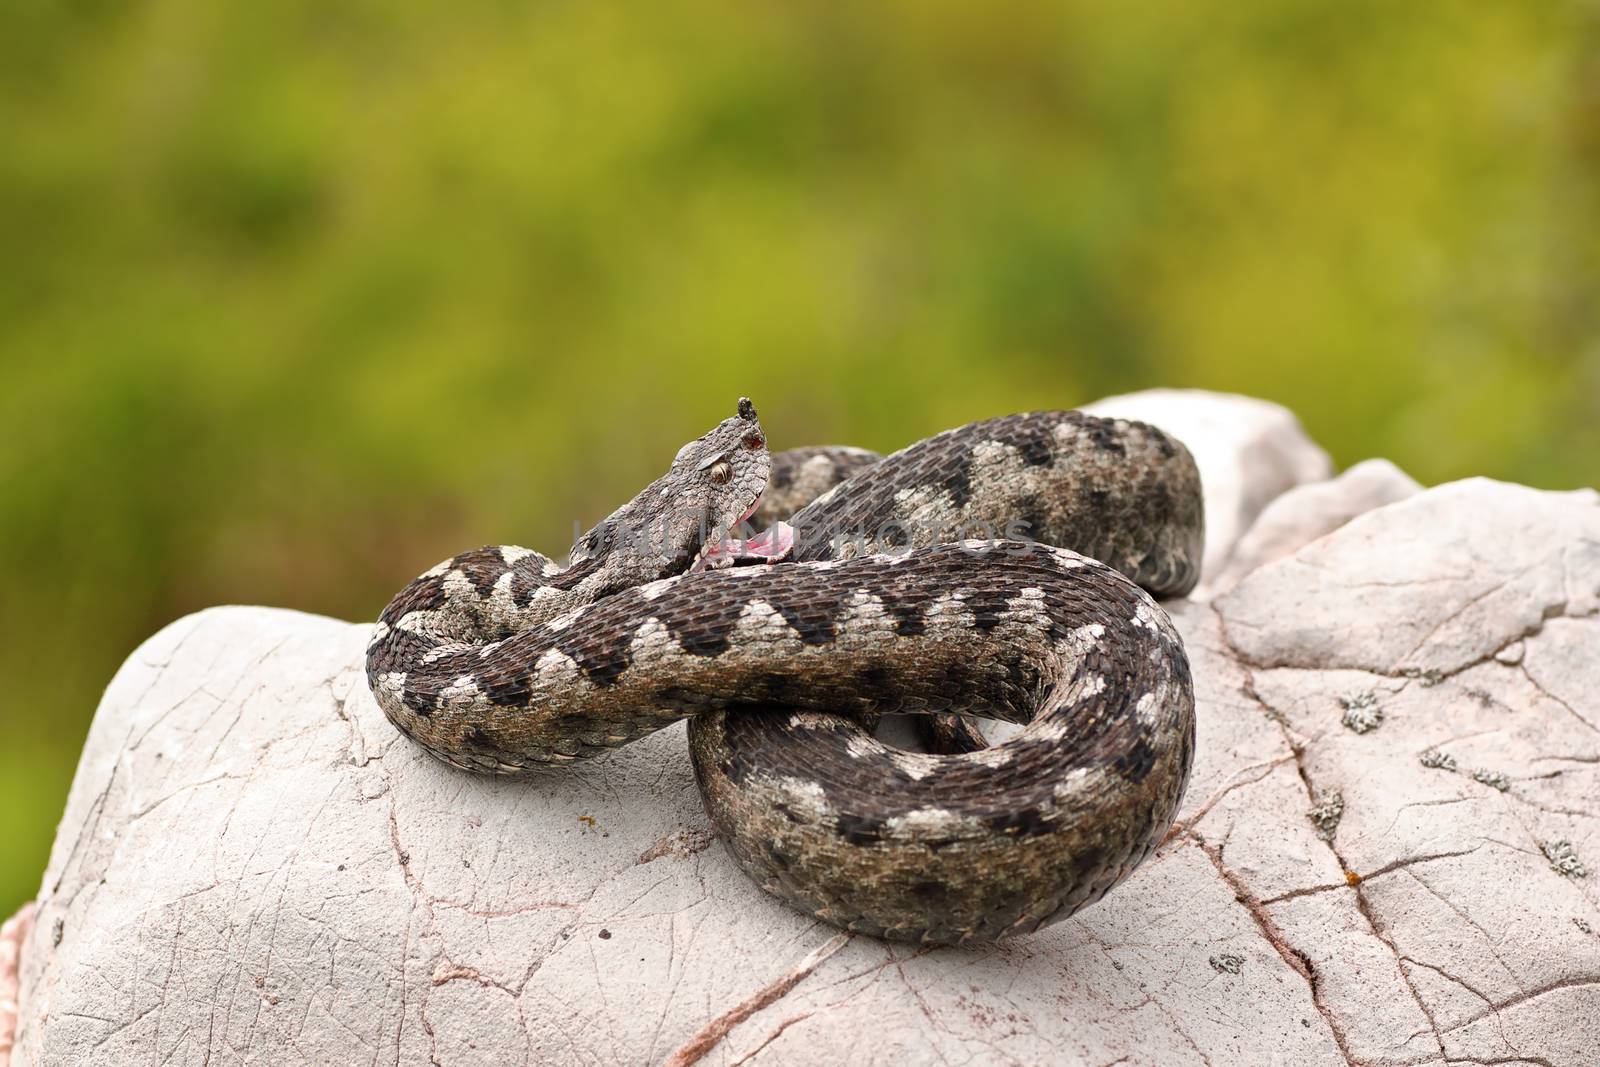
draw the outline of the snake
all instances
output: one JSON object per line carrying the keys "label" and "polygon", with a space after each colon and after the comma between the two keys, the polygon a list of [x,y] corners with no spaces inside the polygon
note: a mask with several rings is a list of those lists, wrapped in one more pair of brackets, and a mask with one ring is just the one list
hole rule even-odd
{"label": "snake", "polygon": [[[697,789],[728,855],[761,888],[816,919],[859,934],[931,945],[984,943],[1033,932],[1100,899],[1149,856],[1173,822],[1194,762],[1194,687],[1182,638],[1156,597],[1181,597],[1197,584],[1204,535],[1200,475],[1186,446],[1155,426],[1061,409],[977,420],[884,455],[839,446],[771,452],[753,403],[741,397],[734,415],[679,450],[666,473],[577,539],[564,562],[520,546],[483,546],[452,557],[411,580],[381,612],[366,650],[366,677],[379,706],[399,731],[452,767],[494,775],[552,774],[685,719]],[[894,745],[876,736],[891,715],[928,724],[922,746]],[[1018,724],[1011,736],[989,744],[982,720]]]}

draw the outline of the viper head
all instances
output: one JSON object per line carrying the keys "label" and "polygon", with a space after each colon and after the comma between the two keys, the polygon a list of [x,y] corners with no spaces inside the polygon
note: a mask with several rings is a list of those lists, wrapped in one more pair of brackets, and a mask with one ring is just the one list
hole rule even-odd
{"label": "viper head", "polygon": [[754,406],[748,398],[739,399],[736,414],[680,448],[667,472],[579,540],[572,548],[572,562],[577,563],[608,555],[618,578],[634,583],[681,572],[691,564],[704,544],[724,537],[757,510],[770,471],[770,455]]}
{"label": "viper head", "polygon": [[750,398],[739,398],[736,415],[680,449],[666,478],[671,496],[669,506],[695,519],[696,539],[692,547],[698,549],[702,540],[732,530],[756,511],[769,474],[770,456],[756,412]]}

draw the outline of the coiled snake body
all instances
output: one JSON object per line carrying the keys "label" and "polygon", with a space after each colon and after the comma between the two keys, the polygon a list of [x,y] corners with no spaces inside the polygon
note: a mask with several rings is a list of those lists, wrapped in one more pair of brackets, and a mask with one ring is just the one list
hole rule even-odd
{"label": "coiled snake body", "polygon": [[[1041,412],[971,423],[882,458],[852,450],[798,450],[772,457],[748,400],[737,414],[679,452],[669,472],[577,541],[566,567],[522,547],[486,547],[460,554],[416,578],[383,611],[368,649],[367,678],[395,726],[449,764],[506,775],[597,754],[687,717],[694,772],[716,827],[740,865],[766,890],[831,923],[875,935],[948,944],[1033,931],[1099,898],[1148,855],[1174,816],[1192,764],[1194,721],[1189,663],[1171,621],[1146,593],[1182,595],[1198,580],[1202,521],[1198,474],[1184,446],[1153,427],[1070,412]],[[931,753],[900,751],[873,738],[875,717],[890,712],[929,713],[937,722]],[[755,512],[766,501],[815,497],[761,537],[739,542],[721,536]],[[1027,724],[1015,737],[990,747],[958,716],[972,714]]]}

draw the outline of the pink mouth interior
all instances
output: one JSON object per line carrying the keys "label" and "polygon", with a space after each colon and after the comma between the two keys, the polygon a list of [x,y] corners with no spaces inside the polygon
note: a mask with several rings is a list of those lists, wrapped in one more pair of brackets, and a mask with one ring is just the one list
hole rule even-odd
{"label": "pink mouth interior", "polygon": [[694,572],[762,561],[773,563],[787,558],[793,551],[796,545],[795,531],[788,523],[780,521],[754,537],[746,540],[729,539],[707,544],[690,570]]}

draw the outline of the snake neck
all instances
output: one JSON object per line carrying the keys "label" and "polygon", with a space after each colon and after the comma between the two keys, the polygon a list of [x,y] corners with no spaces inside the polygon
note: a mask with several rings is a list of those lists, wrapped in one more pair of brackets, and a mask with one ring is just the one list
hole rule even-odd
{"label": "snake neck", "polygon": [[418,577],[397,595],[384,610],[368,654],[370,675],[419,664],[438,653],[505,640],[513,634],[551,624],[567,613],[635,587],[686,572],[706,545],[755,512],[768,477],[771,459],[752,404],[742,399],[736,415],[680,449],[669,470],[577,540],[565,568],[540,553],[517,546],[486,546],[460,554]]}
{"label": "snake neck", "polygon": [[638,585],[684,573],[696,559],[707,540],[716,534],[716,516],[677,493],[671,475],[657,480],[576,540],[570,552],[568,568],[550,577],[551,585],[569,590],[590,602]]}

